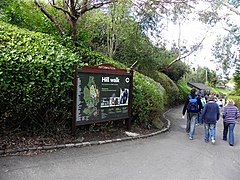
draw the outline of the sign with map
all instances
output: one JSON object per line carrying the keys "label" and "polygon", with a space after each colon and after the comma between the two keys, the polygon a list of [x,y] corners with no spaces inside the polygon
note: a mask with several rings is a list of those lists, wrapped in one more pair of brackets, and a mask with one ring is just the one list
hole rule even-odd
{"label": "sign with map", "polygon": [[86,66],[80,69],[75,67],[75,78],[74,83],[75,87],[74,98],[74,126],[88,124],[113,120],[124,119],[128,119],[131,117],[132,95],[132,72],[128,73],[127,71],[122,69],[118,69],[109,64],[103,64],[98,66]]}

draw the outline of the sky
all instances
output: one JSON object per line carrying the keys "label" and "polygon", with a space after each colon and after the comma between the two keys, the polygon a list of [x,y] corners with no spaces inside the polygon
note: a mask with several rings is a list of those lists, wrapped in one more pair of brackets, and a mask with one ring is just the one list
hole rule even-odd
{"label": "sky", "polygon": [[[194,44],[198,44],[206,35],[206,37],[202,44],[202,49],[201,49],[196,52],[195,52],[185,59],[185,62],[193,66],[193,67],[197,67],[198,65],[202,67],[208,67],[209,69],[216,70],[217,65],[213,63],[214,57],[212,54],[211,50],[217,38],[217,36],[223,36],[227,34],[227,31],[224,30],[223,27],[226,27],[225,23],[221,21],[216,24],[216,26],[212,27],[209,25],[202,23],[197,20],[189,20],[182,23],[181,24],[181,45],[185,45],[189,47]],[[171,49],[173,42],[178,43],[179,29],[178,25],[179,24],[175,25],[169,21],[168,21],[167,25],[162,35],[164,37],[167,39],[167,49]],[[227,8],[223,8],[220,12],[220,15],[224,17],[226,13],[228,14],[232,14],[229,21],[233,21],[234,23],[239,22],[239,16],[235,15],[235,14],[230,12]],[[203,8],[207,9],[206,5],[200,4],[198,8],[202,10]],[[193,16],[188,19],[197,19],[197,17],[194,18],[194,14],[189,16]],[[240,25],[240,23],[237,24]]]}

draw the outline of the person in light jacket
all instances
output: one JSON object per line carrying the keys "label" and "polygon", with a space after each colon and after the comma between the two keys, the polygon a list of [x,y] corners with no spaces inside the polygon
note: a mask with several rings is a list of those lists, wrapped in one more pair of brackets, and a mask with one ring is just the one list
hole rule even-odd
{"label": "person in light jacket", "polygon": [[223,109],[222,118],[223,116],[223,127],[224,125],[223,134],[223,140],[227,141],[227,136],[229,130],[229,145],[232,146],[234,145],[234,130],[235,124],[239,115],[239,111],[237,107],[235,106],[234,105],[234,101],[232,99],[228,99],[227,104]]}
{"label": "person in light jacket", "polygon": [[208,101],[205,105],[202,111],[201,116],[202,119],[204,123],[205,135],[205,142],[209,142],[209,139],[210,137],[213,144],[215,143],[216,131],[216,124],[220,117],[220,112],[218,104],[215,101],[215,99],[213,95],[211,95],[208,97]]}

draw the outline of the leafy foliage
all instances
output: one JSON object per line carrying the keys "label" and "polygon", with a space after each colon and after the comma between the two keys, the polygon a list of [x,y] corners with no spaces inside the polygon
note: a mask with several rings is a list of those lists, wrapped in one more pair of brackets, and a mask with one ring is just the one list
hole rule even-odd
{"label": "leafy foliage", "polygon": [[234,74],[235,89],[235,91],[239,92],[240,95],[240,61],[236,66],[236,70]]}
{"label": "leafy foliage", "polygon": [[185,100],[189,93],[191,89],[188,85],[187,87],[187,85],[184,81],[180,80],[179,80],[176,84],[179,90],[179,96],[178,100],[179,98],[179,103],[184,103]]}
{"label": "leafy foliage", "polygon": [[150,77],[154,79],[155,81],[160,83],[162,85],[166,92],[166,97],[165,95],[166,101],[166,105],[170,106],[173,105],[173,106],[178,104],[177,103],[179,100],[179,90],[175,83],[166,75],[164,73],[156,72],[157,73],[152,73],[152,75]]}
{"label": "leafy foliage", "polygon": [[142,124],[147,128],[151,128],[152,124],[152,119],[156,116],[160,116],[162,113],[164,108],[165,100],[166,96],[165,91],[161,84],[156,82],[150,78],[146,76],[140,74],[136,72],[134,78],[134,86],[133,95],[134,99],[133,103],[134,109],[133,114],[135,118],[136,120],[137,118],[137,123]]}
{"label": "leafy foliage", "polygon": [[[157,61],[158,63],[158,69],[159,71],[164,73],[165,74],[175,82],[183,78],[182,77],[187,73],[188,68],[186,64],[180,61],[177,62],[172,66],[168,68],[168,65],[172,60],[174,56],[175,55],[169,52],[163,51],[161,56],[160,56],[161,58],[158,57]],[[159,54],[161,53],[160,51]]]}
{"label": "leafy foliage", "polygon": [[192,83],[196,82],[203,83],[203,84],[207,82],[206,81],[208,82],[210,86],[216,86],[219,81],[219,77],[217,76],[216,72],[205,67],[203,68],[199,66],[198,67],[197,69],[193,69],[186,74],[185,75],[185,81],[190,82],[194,82]]}
{"label": "leafy foliage", "polygon": [[[2,21],[15,25],[22,28],[26,28],[34,31],[46,33],[54,35],[58,35],[58,29],[40,12],[37,8],[32,1],[15,0],[9,1],[11,0],[6,0],[2,5],[0,4],[1,13],[0,18]],[[56,15],[61,19],[62,15],[57,13],[54,9],[50,9],[48,10],[52,13]]]}
{"label": "leafy foliage", "polygon": [[0,87],[1,91],[0,96],[0,101],[1,107],[0,109],[1,119],[12,125],[17,126],[25,124],[35,124],[35,128],[39,126],[43,128],[50,124],[54,124],[54,120],[64,121],[71,116],[69,109],[71,106],[71,90],[73,86],[72,82],[73,78],[73,68],[72,66],[74,62],[81,66],[83,65],[79,56],[71,50],[64,47],[58,43],[51,37],[47,35],[39,33],[35,33],[27,30],[17,28],[13,26],[0,22],[0,70]]}
{"label": "leafy foliage", "polygon": [[238,55],[236,53],[233,49],[234,49],[234,44],[231,37],[229,36],[227,36],[222,39],[220,38],[219,37],[213,49],[213,54],[215,57],[216,58],[216,62],[221,66],[219,67],[223,70],[223,74],[222,72],[221,77],[229,79],[229,75],[230,71],[235,65],[235,64],[239,59]]}

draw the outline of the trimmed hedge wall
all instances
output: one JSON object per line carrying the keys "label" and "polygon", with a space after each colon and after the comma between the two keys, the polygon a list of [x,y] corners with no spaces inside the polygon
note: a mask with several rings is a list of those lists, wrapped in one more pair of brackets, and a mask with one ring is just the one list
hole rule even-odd
{"label": "trimmed hedge wall", "polygon": [[166,93],[164,89],[161,85],[161,84],[156,82],[150,78],[141,74],[136,72],[134,76],[134,80],[133,101],[134,110],[133,114],[135,117],[139,122],[137,123],[143,124],[145,127],[150,128],[154,124],[153,121],[156,117],[160,117],[162,115],[164,107],[166,95]]}
{"label": "trimmed hedge wall", "polygon": [[176,84],[179,90],[179,103],[184,103],[186,99],[187,96],[189,95],[191,88],[188,86],[187,85],[184,81],[179,80]]}
{"label": "trimmed hedge wall", "polygon": [[72,82],[73,67],[72,66],[73,62],[77,62],[79,66],[85,65],[82,62],[80,57],[70,49],[68,49],[58,43],[51,37],[45,34],[37,33],[22,29],[0,22],[0,87],[1,91],[0,98],[1,109],[0,107],[1,120],[18,127],[24,120],[28,124],[37,124],[44,129],[49,124],[52,119],[66,119],[70,117],[69,104],[71,101],[70,91],[73,87]]}
{"label": "trimmed hedge wall", "polygon": [[165,74],[160,72],[158,72],[154,78],[154,80],[160,83],[164,88],[166,92],[166,104],[169,105],[173,105],[173,106],[178,104],[179,100],[179,93],[180,93],[178,88],[176,84]]}

